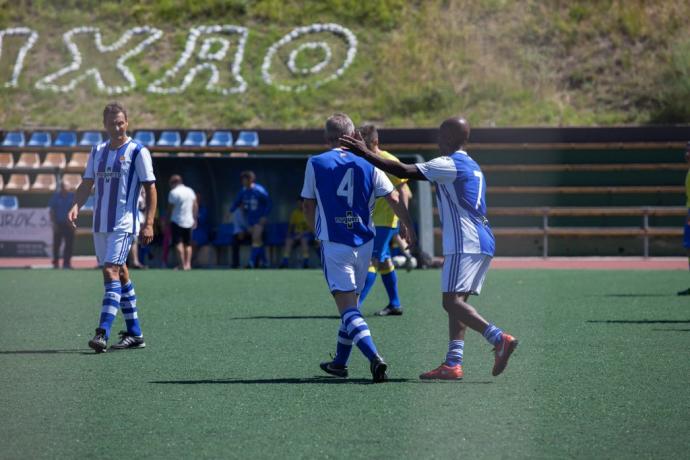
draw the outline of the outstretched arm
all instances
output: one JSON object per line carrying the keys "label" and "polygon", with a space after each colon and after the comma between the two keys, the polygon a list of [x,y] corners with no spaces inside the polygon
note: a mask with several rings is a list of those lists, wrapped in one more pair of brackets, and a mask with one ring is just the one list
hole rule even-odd
{"label": "outstretched arm", "polygon": [[384,171],[400,178],[405,178],[417,180],[427,180],[425,176],[421,173],[415,165],[406,164],[401,162],[385,159],[368,149],[365,143],[360,136],[355,137],[349,136],[344,136],[339,139],[342,146],[346,148],[355,154],[363,158],[375,166]]}

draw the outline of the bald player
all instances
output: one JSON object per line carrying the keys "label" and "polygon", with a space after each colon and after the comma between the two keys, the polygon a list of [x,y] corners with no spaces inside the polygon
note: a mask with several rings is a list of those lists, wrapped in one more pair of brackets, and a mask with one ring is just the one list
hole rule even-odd
{"label": "bald player", "polygon": [[428,162],[411,165],[386,159],[373,153],[359,136],[343,136],[340,144],[380,169],[401,178],[430,181],[436,185],[437,205],[440,213],[443,237],[444,263],[442,273],[442,289],[443,307],[448,314],[449,332],[449,345],[445,361],[437,368],[420,375],[421,379],[457,380],[463,377],[462,363],[465,331],[468,327],[482,334],[486,340],[494,346],[495,358],[492,375],[496,376],[503,372],[511,355],[518,345],[518,340],[487,321],[468,302],[469,295],[479,295],[495,249],[495,241],[486,216],[485,190],[486,186],[480,167],[463,149],[470,136],[470,124],[463,118],[449,118],[442,123],[439,130],[439,142],[440,156]]}

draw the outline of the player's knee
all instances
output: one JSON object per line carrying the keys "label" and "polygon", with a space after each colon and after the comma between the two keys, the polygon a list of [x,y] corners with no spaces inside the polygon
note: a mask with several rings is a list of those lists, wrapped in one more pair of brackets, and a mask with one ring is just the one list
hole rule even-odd
{"label": "player's knee", "polygon": [[105,264],[102,271],[103,273],[104,279],[110,281],[114,281],[119,279],[119,275],[120,267],[116,265],[110,264]]}
{"label": "player's knee", "polygon": [[443,308],[448,312],[456,312],[459,310],[466,310],[472,307],[464,301],[466,297],[464,293],[455,293],[451,296],[444,296],[443,303]]}

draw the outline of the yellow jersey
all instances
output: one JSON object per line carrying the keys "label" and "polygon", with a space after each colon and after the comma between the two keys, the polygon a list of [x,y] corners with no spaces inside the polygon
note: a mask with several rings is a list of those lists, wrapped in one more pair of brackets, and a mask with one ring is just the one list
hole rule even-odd
{"label": "yellow jersey", "polygon": [[300,234],[311,231],[310,230],[303,212],[300,208],[295,208],[292,212],[289,219],[289,231],[295,234]]}
{"label": "yellow jersey", "polygon": [[[373,215],[373,219],[375,226],[395,228],[398,223],[398,218],[395,214],[385,198],[380,198],[376,200]],[[388,173],[387,175],[396,189],[402,184],[406,183],[408,179],[402,179]],[[396,161],[400,161],[398,158],[386,151],[379,151],[379,153],[383,158]]]}
{"label": "yellow jersey", "polygon": [[685,185],[686,193],[686,205],[689,209],[690,207],[690,169],[686,175]]}

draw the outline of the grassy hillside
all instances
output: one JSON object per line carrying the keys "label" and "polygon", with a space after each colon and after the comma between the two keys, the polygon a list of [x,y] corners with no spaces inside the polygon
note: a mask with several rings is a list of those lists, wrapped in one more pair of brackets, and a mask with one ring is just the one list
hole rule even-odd
{"label": "grassy hillside", "polygon": [[[359,122],[374,121],[389,127],[431,127],[448,114],[465,113],[476,126],[543,125],[604,125],[690,122],[690,31],[690,3],[678,1],[584,1],[433,0],[408,2],[401,0],[368,1],[364,0],[163,0],[123,5],[114,1],[46,0],[20,1],[0,0],[0,29],[27,25],[41,34],[27,58],[17,88],[0,88],[0,128],[39,127],[98,128],[100,108],[109,100],[119,99],[131,108],[133,124],[154,127],[317,127],[333,110],[347,111]],[[61,35],[77,26],[100,26],[106,46],[118,39],[128,27],[151,25],[165,32],[162,38],[128,62],[137,79],[137,88],[120,97],[98,93],[92,77],[79,84],[73,92],[60,94],[34,89],[35,82],[72,62]],[[334,22],[351,29],[358,39],[358,51],[351,65],[338,80],[298,93],[282,92],[261,79],[261,67],[268,48],[293,28],[318,22]],[[200,78],[180,95],[149,94],[144,89],[173,66],[183,51],[190,27],[213,24],[235,24],[250,29],[240,73],[247,83],[247,90],[240,94],[223,95],[207,92]],[[101,56],[86,36],[76,40],[84,57],[84,66],[98,64],[108,85],[126,84],[115,68],[116,52]],[[289,54],[305,40],[298,40],[280,50],[272,66],[274,78],[285,85],[302,83],[285,70]],[[0,63],[0,84],[9,80],[21,39],[5,36]],[[331,45],[334,60],[320,75],[331,73],[343,62],[346,50],[343,41],[326,34],[317,35]],[[296,63],[304,69],[315,65],[324,57],[321,49],[300,52]],[[227,72],[223,72],[220,83],[228,83]]]}

